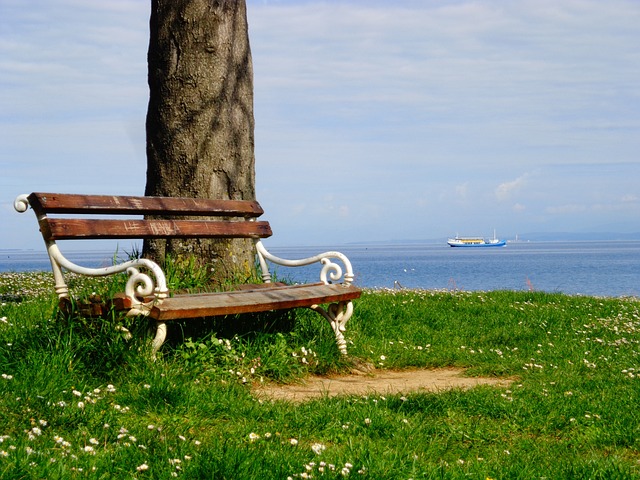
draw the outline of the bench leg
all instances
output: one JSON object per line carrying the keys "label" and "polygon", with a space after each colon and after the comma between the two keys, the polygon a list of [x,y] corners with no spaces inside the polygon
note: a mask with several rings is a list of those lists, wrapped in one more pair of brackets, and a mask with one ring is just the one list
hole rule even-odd
{"label": "bench leg", "polygon": [[167,334],[167,327],[165,322],[157,322],[156,327],[156,334],[154,339],[152,343],[152,355],[154,359],[157,352],[165,341]]}
{"label": "bench leg", "polygon": [[343,332],[346,330],[346,324],[353,312],[353,305],[351,301],[332,303],[326,309],[319,305],[313,305],[310,308],[318,313],[328,320],[336,337],[336,342],[339,350],[343,355],[347,355],[347,347]]}

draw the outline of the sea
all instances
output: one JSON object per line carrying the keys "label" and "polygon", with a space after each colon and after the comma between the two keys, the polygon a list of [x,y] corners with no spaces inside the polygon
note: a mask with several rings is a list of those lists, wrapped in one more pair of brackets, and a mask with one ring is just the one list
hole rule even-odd
{"label": "sea", "polygon": [[[506,290],[555,292],[576,295],[617,297],[626,296],[640,297],[640,241],[516,242],[497,248],[451,248],[446,243],[348,244],[336,249],[347,255],[353,266],[356,285],[367,288],[399,288],[476,291]],[[49,259],[44,251],[0,250],[0,272],[17,272],[50,270]],[[113,265],[114,251],[64,251],[68,258],[78,264],[90,267]],[[319,269],[317,265],[297,268],[274,267],[276,278],[297,282],[310,282],[319,280]],[[283,258],[298,259],[329,250],[323,247],[270,247],[273,254]]]}

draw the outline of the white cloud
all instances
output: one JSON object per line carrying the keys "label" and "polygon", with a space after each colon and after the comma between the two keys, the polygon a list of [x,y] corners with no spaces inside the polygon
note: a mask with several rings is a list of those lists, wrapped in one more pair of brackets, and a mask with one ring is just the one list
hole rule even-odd
{"label": "white cloud", "polygon": [[626,203],[636,203],[640,201],[640,197],[638,195],[634,194],[626,194],[621,198],[621,202]]}
{"label": "white cloud", "polygon": [[466,200],[468,194],[469,186],[469,182],[465,182],[465,183],[457,185],[455,188],[455,196],[461,200]]}
{"label": "white cloud", "polygon": [[526,182],[530,174],[526,173],[512,181],[505,182],[501,184],[496,187],[495,192],[495,196],[498,201],[503,201],[509,199],[514,194],[520,190],[526,183]]}
{"label": "white cloud", "polygon": [[584,205],[576,204],[568,204],[564,205],[551,206],[546,208],[546,212],[552,215],[570,215],[574,214],[583,213],[587,211],[588,207]]}

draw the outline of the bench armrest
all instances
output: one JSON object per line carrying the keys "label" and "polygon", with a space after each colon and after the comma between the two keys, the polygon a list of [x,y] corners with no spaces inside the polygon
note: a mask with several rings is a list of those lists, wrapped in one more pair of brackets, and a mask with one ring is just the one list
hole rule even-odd
{"label": "bench armrest", "polygon": [[[335,283],[341,283],[345,285],[349,285],[353,282],[354,276],[352,265],[346,255],[339,252],[333,251],[324,252],[311,257],[300,259],[283,259],[272,254],[265,248],[261,241],[256,241],[256,249],[262,273],[263,280],[267,283],[271,282],[271,277],[266,260],[278,265],[289,267],[293,267],[309,265],[320,262],[323,266],[320,272],[320,279],[324,284]],[[338,259],[340,263],[333,261]]]}
{"label": "bench armrest", "polygon": [[[80,266],[68,260],[60,251],[55,243],[49,242],[48,251],[54,272],[60,272],[60,266],[68,271],[87,276],[105,276],[125,272],[129,275],[125,288],[125,295],[129,299],[131,307],[128,315],[147,315],[153,303],[168,297],[168,291],[165,276],[159,265],[149,259],[137,259],[126,261],[122,263],[107,267],[91,268]],[[61,286],[56,278],[56,288],[59,298],[68,297],[68,288],[63,280]],[[146,303],[138,299],[154,295],[154,301]]]}

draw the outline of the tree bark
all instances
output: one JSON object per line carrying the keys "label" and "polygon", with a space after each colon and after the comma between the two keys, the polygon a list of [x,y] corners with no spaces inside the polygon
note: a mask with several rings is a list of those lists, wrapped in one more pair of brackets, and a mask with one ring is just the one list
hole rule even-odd
{"label": "tree bark", "polygon": [[[152,0],[148,57],[148,77],[150,96],[146,123],[147,141],[147,172],[145,196],[179,196],[224,199],[255,199],[253,89],[253,74],[247,22],[245,0]],[[248,275],[254,268],[254,256],[250,240],[195,241],[158,240],[145,242],[143,254],[162,263],[168,254],[177,259],[187,254],[196,256],[212,267],[215,279],[220,281],[236,275]]]}

